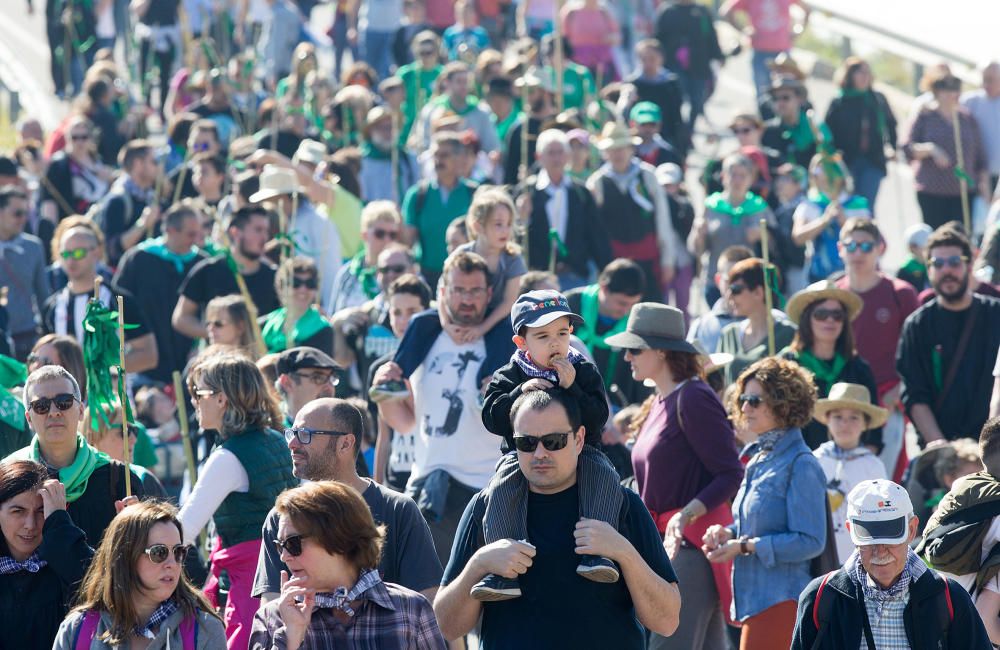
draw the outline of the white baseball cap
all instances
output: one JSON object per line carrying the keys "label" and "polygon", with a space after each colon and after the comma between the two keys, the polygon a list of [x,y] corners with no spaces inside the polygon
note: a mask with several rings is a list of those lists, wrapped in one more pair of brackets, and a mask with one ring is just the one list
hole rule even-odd
{"label": "white baseball cap", "polygon": [[847,518],[853,543],[857,546],[881,544],[892,545],[908,542],[908,524],[914,513],[911,501],[905,489],[892,481],[884,480],[868,480],[858,484],[847,496]]}

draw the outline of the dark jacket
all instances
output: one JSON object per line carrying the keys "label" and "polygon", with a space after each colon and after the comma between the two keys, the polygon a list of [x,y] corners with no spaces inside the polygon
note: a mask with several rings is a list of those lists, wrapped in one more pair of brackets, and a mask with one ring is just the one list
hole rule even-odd
{"label": "dark jacket", "polygon": [[[503,449],[507,451],[513,448],[513,430],[510,419],[511,406],[522,393],[521,386],[531,379],[515,361],[511,361],[495,372],[486,392],[481,418],[487,430],[504,438]],[[601,434],[609,416],[609,409],[602,378],[596,366],[584,358],[573,364],[577,374],[574,381],[565,391],[580,407],[582,423],[585,428],[585,442],[596,447],[600,446]]]}
{"label": "dark jacket", "polygon": [[[904,611],[906,633],[912,650],[936,650],[940,648],[954,650],[988,650],[992,647],[985,629],[968,593],[955,581],[948,579],[947,583],[955,616],[949,623],[942,623],[947,618],[941,614],[939,598],[943,598],[944,578],[929,568],[910,588],[910,599]],[[821,603],[831,598],[827,628],[817,650],[842,650],[863,647],[863,618],[866,614],[859,587],[844,570],[840,569],[831,576],[823,589]],[[814,622],[813,607],[822,577],[818,577],[809,584],[799,598],[797,619],[790,650],[809,650],[814,647],[817,631]]]}
{"label": "dark jacket", "polygon": [[[393,360],[401,367],[404,377],[409,377],[422,363],[433,346],[438,337],[443,331],[438,310],[430,309],[414,316],[410,321]],[[479,369],[477,381],[481,381],[507,362],[515,349],[511,339],[513,335],[509,319],[504,319],[494,326],[484,337],[486,348],[486,359]]]}
{"label": "dark jacket", "polygon": [[[565,242],[566,255],[560,255],[557,267],[564,264],[574,273],[582,277],[588,277],[588,262],[593,261],[600,270],[612,260],[610,241],[603,224],[597,214],[597,208],[592,195],[583,183],[574,179],[567,179],[571,182],[567,192],[567,218]],[[531,206],[527,236],[527,264],[531,270],[548,270],[551,251],[549,236],[550,225],[546,208],[551,196],[548,191],[536,189],[537,176],[531,176],[522,188],[530,196]]]}
{"label": "dark jacket", "polygon": [[[836,97],[832,100],[826,113],[825,122],[832,135],[835,147],[842,152],[845,164],[850,166],[862,158],[866,159],[874,166],[885,172],[887,167],[884,152],[885,143],[895,149],[897,142],[897,126],[896,121],[886,99],[881,93],[873,92],[864,95]],[[879,122],[885,130],[880,133]]]}
{"label": "dark jacket", "polygon": [[664,3],[658,12],[655,23],[654,36],[660,43],[664,56],[664,66],[674,72],[687,74],[696,79],[708,79],[711,74],[710,61],[724,59],[718,40],[711,12],[708,8],[696,3],[684,4]]}
{"label": "dark jacket", "polygon": [[[86,538],[89,545],[96,549],[108,525],[117,513],[114,502],[125,498],[125,468],[120,462],[114,460],[92,472],[85,491],[76,501],[68,504],[67,511],[76,525],[86,533]],[[141,479],[131,471],[131,492],[141,500],[145,495]]]}

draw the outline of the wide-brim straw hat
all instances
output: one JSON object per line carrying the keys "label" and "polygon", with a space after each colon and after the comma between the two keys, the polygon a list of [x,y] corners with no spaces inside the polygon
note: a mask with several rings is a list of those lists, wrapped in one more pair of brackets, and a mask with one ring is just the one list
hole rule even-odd
{"label": "wide-brim straw hat", "polygon": [[607,345],[618,348],[671,350],[696,354],[703,353],[685,338],[686,328],[683,313],[677,308],[659,303],[643,302],[633,306],[629,315],[625,331],[605,339]]}
{"label": "wide-brim straw hat", "polygon": [[259,190],[249,197],[250,203],[257,203],[281,196],[294,194],[301,191],[295,170],[273,165],[266,165],[260,175]]}
{"label": "wide-brim straw hat", "polygon": [[608,122],[604,127],[596,144],[597,148],[603,151],[614,148],[633,146],[638,146],[641,142],[641,138],[634,136],[631,132],[625,125],[618,122]]}
{"label": "wide-brim straw hat", "polygon": [[862,385],[842,382],[833,384],[827,398],[817,400],[814,410],[814,418],[826,426],[829,412],[838,409],[850,409],[860,411],[869,417],[868,429],[881,427],[887,422],[889,415],[888,410],[871,403],[871,397],[867,388]]}
{"label": "wide-brim straw hat", "polygon": [[304,139],[299,145],[293,157],[293,162],[297,163],[300,162],[317,166],[323,162],[328,152],[327,148],[323,143],[310,139]]}
{"label": "wide-brim straw hat", "polygon": [[812,303],[829,299],[833,299],[842,303],[846,308],[849,321],[853,321],[863,308],[863,301],[860,296],[850,291],[839,288],[832,282],[828,280],[822,280],[808,286],[791,297],[786,306],[786,312],[790,320],[799,325],[802,312]]}

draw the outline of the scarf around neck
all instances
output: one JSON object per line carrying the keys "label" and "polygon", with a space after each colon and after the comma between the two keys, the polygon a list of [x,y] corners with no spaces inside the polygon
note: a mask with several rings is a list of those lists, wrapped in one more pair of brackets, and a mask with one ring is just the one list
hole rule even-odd
{"label": "scarf around neck", "polygon": [[857,550],[850,556],[845,564],[848,573],[861,587],[865,600],[876,605],[877,615],[881,617],[881,611],[888,601],[900,599],[908,590],[911,584],[920,578],[928,568],[912,549],[907,548],[907,558],[902,573],[894,584],[887,588],[883,588],[871,578],[865,570]]}
{"label": "scarf around neck", "polygon": [[[287,349],[288,345],[284,327],[288,308],[282,307],[270,313],[266,318],[261,332],[266,348],[272,352],[278,352]],[[290,332],[293,343],[297,345],[307,340],[329,325],[314,307],[310,306],[294,324]]]}
{"label": "scarf around neck", "polygon": [[185,271],[184,267],[188,263],[197,258],[199,251],[198,247],[193,247],[189,252],[181,254],[176,253],[167,247],[164,236],[160,236],[153,239],[146,240],[139,244],[139,249],[149,253],[166,262],[172,263],[179,275],[184,275]]}
{"label": "scarf around neck", "polygon": [[9,556],[0,556],[0,575],[6,575],[24,571],[35,574],[47,565],[47,561],[40,558],[36,551],[22,562],[18,562]]}
{"label": "scarf around neck", "polygon": [[[559,384],[559,377],[557,372],[553,369],[540,367],[533,362],[527,352],[519,349],[514,354],[512,359],[525,374],[533,378],[542,378],[552,382],[557,385]],[[569,346],[566,357],[569,362],[574,365],[585,357],[573,348]]]}
{"label": "scarf around neck", "polygon": [[821,360],[816,357],[808,350],[803,350],[798,353],[798,360],[800,364],[815,375],[817,379],[825,385],[822,389],[826,394],[835,382],[836,383],[848,360],[838,352],[835,353],[834,358],[830,361]]}
{"label": "scarf around neck", "polygon": [[[68,466],[58,470],[59,480],[65,485],[67,503],[72,503],[79,499],[86,491],[89,479],[94,471],[110,463],[110,458],[90,445],[82,435],[77,434],[77,452],[72,463]],[[31,460],[47,465],[41,453],[38,436],[34,435],[28,446],[12,454],[9,458],[13,460]]]}
{"label": "scarf around neck", "polygon": [[735,206],[731,204],[723,192],[717,192],[708,197],[705,201],[706,208],[725,215],[729,216],[733,226],[740,226],[744,217],[750,217],[769,209],[766,201],[749,190],[740,204]]}
{"label": "scarf around neck", "polygon": [[333,609],[342,611],[352,617],[356,614],[350,603],[357,600],[366,592],[382,582],[381,577],[376,569],[368,569],[361,574],[358,580],[350,590],[343,586],[337,588],[335,592],[316,593],[315,598],[315,607]]}

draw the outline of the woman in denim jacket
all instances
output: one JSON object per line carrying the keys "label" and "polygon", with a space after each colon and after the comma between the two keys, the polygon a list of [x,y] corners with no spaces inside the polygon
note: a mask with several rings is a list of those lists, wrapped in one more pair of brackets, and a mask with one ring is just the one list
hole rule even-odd
{"label": "woman in denim jacket", "polygon": [[816,397],[816,389],[809,373],[793,362],[771,357],[752,364],[737,378],[731,411],[736,414],[737,423],[758,439],[743,452],[750,458],[743,481],[733,503],[734,524],[727,527],[717,525],[708,529],[703,540],[703,549],[711,563],[733,560],[734,618],[742,623],[741,650],[763,650],[790,646],[795,620],[797,599],[810,580],[810,560],[823,551],[826,537],[825,480],[822,469],[804,442],[800,428],[810,421]]}

